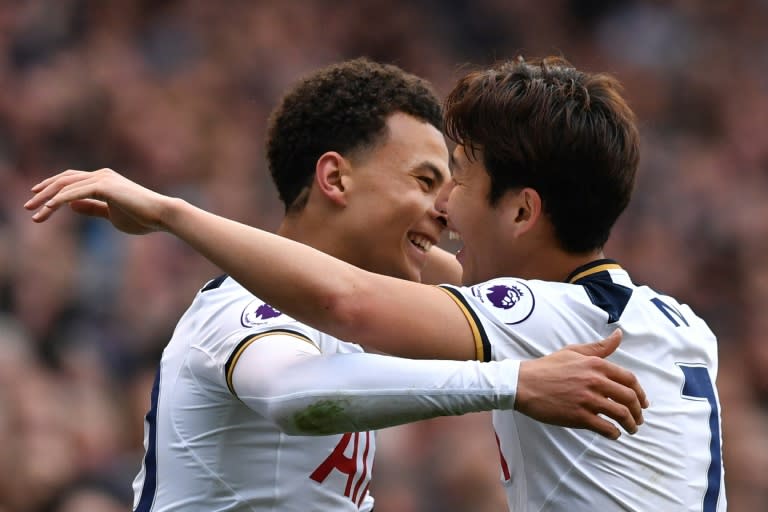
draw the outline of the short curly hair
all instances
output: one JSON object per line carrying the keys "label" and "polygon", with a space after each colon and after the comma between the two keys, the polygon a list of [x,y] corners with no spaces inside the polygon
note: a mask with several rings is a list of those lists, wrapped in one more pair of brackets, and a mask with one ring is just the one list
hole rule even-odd
{"label": "short curly hair", "polygon": [[360,149],[369,147],[386,135],[386,119],[394,113],[405,113],[434,126],[441,131],[443,127],[442,105],[428,82],[393,65],[377,63],[364,57],[324,67],[304,78],[286,94],[270,116],[266,146],[269,169],[286,211],[300,211],[306,203],[307,194],[301,194],[311,186],[317,160],[326,151],[336,151],[348,157]]}

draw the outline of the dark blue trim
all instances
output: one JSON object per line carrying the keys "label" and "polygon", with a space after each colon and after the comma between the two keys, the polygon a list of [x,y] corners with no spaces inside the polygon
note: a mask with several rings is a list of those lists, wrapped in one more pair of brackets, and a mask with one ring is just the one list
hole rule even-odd
{"label": "dark blue trim", "polygon": [[680,320],[687,326],[689,326],[688,322],[679,310],[663,301],[659,297],[655,297],[650,300],[670,321],[675,327],[679,327],[680,323],[674,318],[676,317]]}
{"label": "dark blue trim", "polygon": [[152,506],[155,498],[157,486],[157,414],[160,378],[160,368],[158,368],[151,394],[151,405],[146,417],[149,429],[147,450],[144,459],[145,476],[141,494],[138,505],[134,512],[150,512]]}
{"label": "dark blue trim", "polygon": [[601,271],[587,276],[573,283],[583,286],[590,300],[593,304],[606,312],[609,316],[608,323],[613,323],[619,320],[624,310],[632,295],[632,289],[613,282],[609,272],[607,271]]}
{"label": "dark blue trim", "polygon": [[447,291],[463,304],[471,316],[473,322],[477,328],[480,335],[481,343],[483,351],[483,362],[488,362],[492,360],[491,345],[482,323],[476,314],[473,308],[459,291],[449,286],[440,285],[439,287]]}
{"label": "dark blue trim", "polygon": [[706,367],[700,366],[690,366],[678,364],[684,375],[684,381],[682,396],[702,399],[706,399],[710,406],[709,426],[710,432],[710,441],[709,445],[710,457],[710,464],[708,470],[708,483],[703,502],[703,512],[715,512],[720,493],[720,487],[722,472],[721,446],[720,439],[719,410],[712,382]]}
{"label": "dark blue trim", "polygon": [[221,286],[221,284],[225,281],[228,276],[226,273],[214,279],[209,282],[201,289],[201,293],[204,292],[215,289]]}

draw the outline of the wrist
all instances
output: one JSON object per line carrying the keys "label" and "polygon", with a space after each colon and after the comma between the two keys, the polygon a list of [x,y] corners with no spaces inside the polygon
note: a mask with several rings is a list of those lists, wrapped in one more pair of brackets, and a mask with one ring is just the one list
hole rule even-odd
{"label": "wrist", "polygon": [[521,365],[520,361],[510,359],[498,362],[498,378],[497,382],[501,384],[497,388],[498,396],[497,394],[498,408],[505,410],[516,409],[519,398],[519,378]]}
{"label": "wrist", "polygon": [[161,196],[159,203],[158,215],[155,224],[156,229],[173,233],[177,232],[179,222],[183,217],[184,210],[190,206],[185,200],[175,197]]}
{"label": "wrist", "polygon": [[530,398],[529,390],[525,387],[528,377],[528,361],[523,361],[519,363],[517,381],[516,392],[514,404],[514,409],[520,411],[525,408],[526,401]]}

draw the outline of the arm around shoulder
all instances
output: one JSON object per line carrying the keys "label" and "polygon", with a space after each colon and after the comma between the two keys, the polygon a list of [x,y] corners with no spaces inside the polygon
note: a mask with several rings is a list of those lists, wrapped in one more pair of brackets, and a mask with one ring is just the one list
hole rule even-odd
{"label": "arm around shoulder", "polygon": [[301,339],[282,335],[270,335],[258,339],[247,347],[237,359],[232,375],[232,389],[240,400],[286,433],[296,435],[324,435],[382,428],[434,417],[497,409],[510,409],[514,406],[519,363],[512,361],[490,363],[404,359],[365,353],[320,355],[313,346]]}

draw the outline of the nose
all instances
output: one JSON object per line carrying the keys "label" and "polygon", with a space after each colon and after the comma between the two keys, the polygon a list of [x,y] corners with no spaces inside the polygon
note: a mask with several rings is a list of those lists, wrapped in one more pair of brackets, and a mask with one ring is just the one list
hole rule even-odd
{"label": "nose", "polygon": [[452,180],[450,180],[442,186],[436,198],[434,207],[437,220],[443,224],[443,226],[447,226],[447,208],[448,200],[453,184]]}
{"label": "nose", "polygon": [[443,228],[447,227],[447,216],[445,211],[435,210],[433,216],[435,219],[441,226]]}
{"label": "nose", "polygon": [[432,207],[429,211],[429,216],[435,220],[440,225],[440,229],[447,227],[447,213],[444,207],[446,205],[440,203],[436,200]]}

